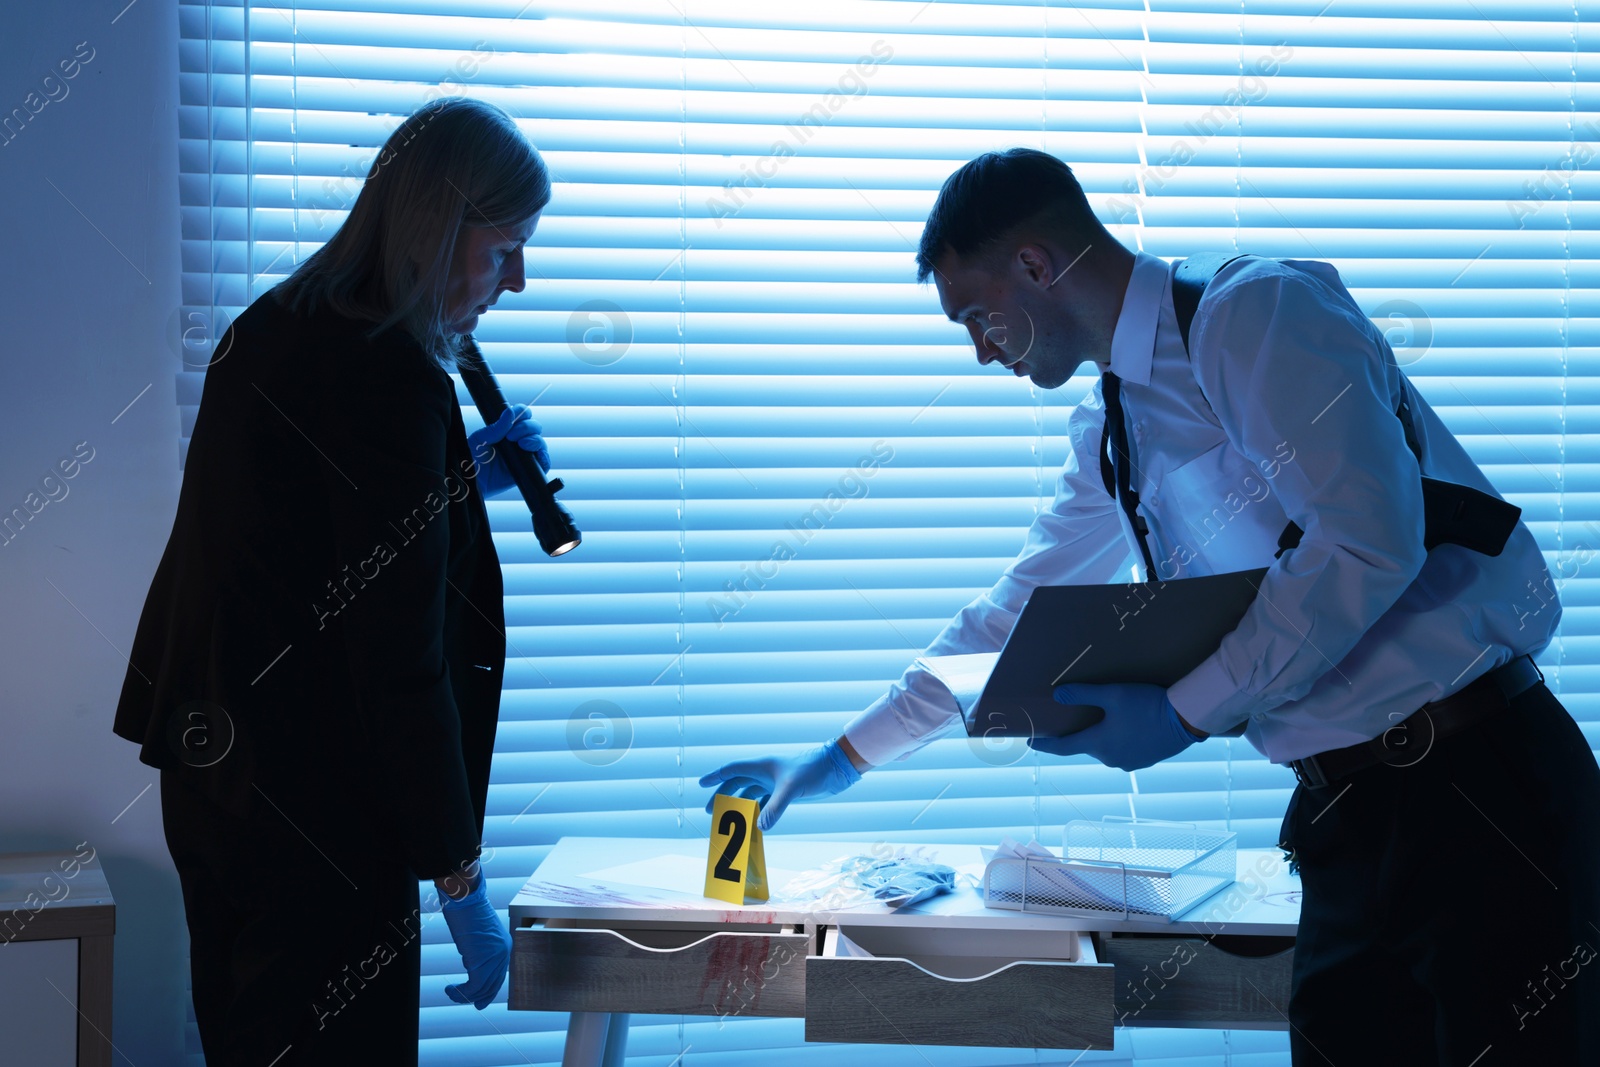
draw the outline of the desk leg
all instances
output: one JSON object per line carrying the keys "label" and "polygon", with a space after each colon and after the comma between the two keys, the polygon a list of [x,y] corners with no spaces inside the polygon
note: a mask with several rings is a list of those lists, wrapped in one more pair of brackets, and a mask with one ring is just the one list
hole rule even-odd
{"label": "desk leg", "polygon": [[630,1020],[629,1014],[619,1012],[610,1014],[610,1021],[608,1026],[602,1067],[624,1067]]}
{"label": "desk leg", "polygon": [[81,1067],[112,1067],[112,1007],[113,935],[79,937],[78,981],[78,1055],[75,1063]]}
{"label": "desk leg", "polygon": [[[611,1013],[591,1012],[571,1012],[561,1067],[604,1067],[608,1035],[613,1017]],[[626,1015],[623,1019],[626,1027]]]}

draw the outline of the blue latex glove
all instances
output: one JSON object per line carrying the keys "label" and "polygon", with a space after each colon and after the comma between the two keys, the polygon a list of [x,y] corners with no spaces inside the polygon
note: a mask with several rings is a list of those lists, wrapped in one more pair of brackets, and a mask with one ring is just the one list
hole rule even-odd
{"label": "blue latex glove", "polygon": [[[792,758],[784,759],[771,757],[733,762],[703,776],[698,783],[703,787],[717,787],[717,792],[758,798],[764,795],[768,798],[762,808],[758,826],[763,831],[769,830],[778,820],[790,802],[838,794],[859,780],[861,776],[835,739]],[[712,811],[713,798],[707,803],[706,812]]]}
{"label": "blue latex glove", "polygon": [[517,403],[508,407],[495,422],[469,434],[468,441],[473,458],[478,465],[477,479],[482,495],[487,499],[515,485],[510,472],[491,447],[502,441],[511,442],[532,454],[542,471],[548,471],[550,463],[547,447],[541,435],[542,427],[531,419],[531,407]]}
{"label": "blue latex glove", "polygon": [[480,1011],[495,999],[507,976],[512,944],[510,936],[488,899],[485,878],[480,874],[477,886],[463,898],[455,900],[441,894],[441,909],[468,974],[467,983],[446,985],[446,994],[457,1003],[471,1003]]}
{"label": "blue latex glove", "polygon": [[1129,771],[1145,768],[1173,755],[1202,739],[1186,729],[1168,698],[1166,689],[1156,685],[1131,683],[1094,684],[1077,683],[1058,686],[1054,692],[1056,701],[1070,705],[1099,706],[1106,716],[1096,724],[1063,737],[1038,737],[1028,740],[1031,748],[1057,755],[1087,754],[1106,765]]}
{"label": "blue latex glove", "polygon": [[856,876],[861,886],[872,893],[875,898],[897,908],[912,905],[939,894],[953,892],[957,873],[946,865],[901,859],[875,861]]}

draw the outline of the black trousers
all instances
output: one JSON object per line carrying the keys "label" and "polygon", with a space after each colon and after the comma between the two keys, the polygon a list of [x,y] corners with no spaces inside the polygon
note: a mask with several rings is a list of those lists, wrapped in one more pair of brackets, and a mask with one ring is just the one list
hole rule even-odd
{"label": "black trousers", "polygon": [[161,773],[164,833],[180,878],[189,933],[194,1010],[208,1067],[348,1067],[353,1064],[412,1067],[417,1064],[422,915],[417,878],[405,865],[378,853],[368,829],[304,807],[280,810],[261,796],[250,819],[239,819],[222,812],[169,772]]}
{"label": "black trousers", "polygon": [[1316,790],[1297,786],[1284,819],[1281,837],[1300,861],[1303,895],[1288,1011],[1295,1067],[1370,1065],[1494,1067],[1600,1064],[1600,771],[1581,730],[1542,683],[1515,699],[1507,710],[1445,739],[1408,738],[1407,766],[1376,765]]}

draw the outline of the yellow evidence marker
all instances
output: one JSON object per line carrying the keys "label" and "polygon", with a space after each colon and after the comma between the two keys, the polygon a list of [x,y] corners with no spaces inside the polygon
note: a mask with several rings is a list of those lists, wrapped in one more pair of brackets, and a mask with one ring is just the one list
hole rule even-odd
{"label": "yellow evidence marker", "polygon": [[756,800],[717,794],[714,798],[705,883],[704,895],[736,904],[766,901],[769,896],[761,832],[757,824],[759,805]]}

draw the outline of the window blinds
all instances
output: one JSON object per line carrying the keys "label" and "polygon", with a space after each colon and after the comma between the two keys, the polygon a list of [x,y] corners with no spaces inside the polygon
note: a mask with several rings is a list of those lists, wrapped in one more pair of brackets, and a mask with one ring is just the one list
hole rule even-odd
{"label": "window blinds", "polygon": [[[1052,494],[1067,413],[1090,379],[1047,393],[976,364],[963,330],[942,318],[933,289],[914,284],[913,249],[940,182],[974,154],[1024,144],[1071,162],[1102,218],[1125,243],[1165,257],[1229,250],[1333,261],[1425,395],[1534,529],[1560,579],[1563,632],[1540,662],[1594,740],[1600,487],[1596,418],[1594,183],[1586,168],[1600,147],[1591,4],[1548,0],[1105,0],[1067,5],[861,0],[776,4],[674,0],[329,0],[307,3],[181,3],[181,179],[185,310],[173,327],[187,434],[211,337],[337,229],[377,148],[403,116],[438,94],[481,96],[512,113],[554,171],[555,195],[527,252],[528,289],[505,296],[476,332],[510,399],[534,403],[585,544],[557,561],[541,555],[515,498],[488,505],[507,581],[508,667],[486,832],[493,895],[502,906],[560,835],[706,835],[697,776],[731,758],[816,744],[877,697],[955,611],[993,583]],[[1293,778],[1238,740],[1214,739],[1137,774],[952,737],[868,776],[839,801],[791,807],[780,831],[852,839],[991,841],[1003,833],[1055,842],[1067,819],[1113,814],[1186,819],[1237,830],[1245,847],[1272,845]],[[458,962],[440,924],[424,949],[424,1063],[555,1062],[564,1016],[460,1012],[441,991]],[[836,1050],[802,1047],[799,1021],[638,1018],[629,1052],[659,1062],[757,1052],[772,1063],[812,1063]],[[1283,1048],[1277,1035],[1124,1033],[1117,1048],[1145,1058]],[[1018,1062],[1018,1053],[926,1050],[928,1063]]]}

